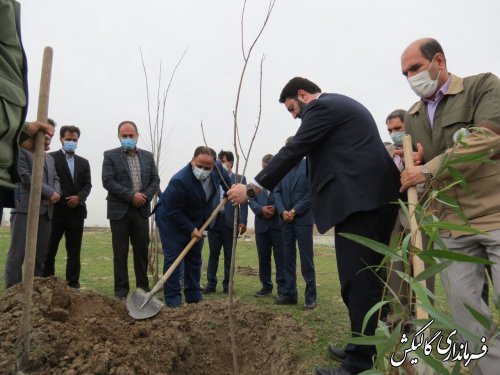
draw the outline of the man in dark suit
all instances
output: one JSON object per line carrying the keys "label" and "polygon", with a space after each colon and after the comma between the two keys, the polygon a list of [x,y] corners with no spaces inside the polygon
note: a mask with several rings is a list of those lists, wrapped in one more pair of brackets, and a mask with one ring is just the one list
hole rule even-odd
{"label": "man in dark suit", "polygon": [[[263,287],[253,295],[257,297],[263,297],[272,293],[273,285],[271,279],[271,256],[274,256],[276,275],[276,280],[278,296],[283,295],[285,283],[284,268],[284,250],[282,234],[277,211],[274,193],[264,190],[262,193],[249,200],[249,205],[255,215],[255,239],[257,248],[259,265],[259,277]],[[274,155],[268,154],[262,158],[262,166],[264,169]]]}
{"label": "man in dark suit", "polygon": [[[209,251],[210,251],[207,270],[207,284],[204,290],[204,294],[215,293],[217,282],[217,274],[221,249],[222,247],[224,251],[224,269],[223,290],[224,294],[228,292],[233,239],[234,217],[234,209],[230,203],[226,203],[224,207],[219,213],[215,221],[210,227],[208,231]],[[246,177],[232,173],[232,169],[234,162],[234,154],[230,151],[222,151],[218,154],[218,158],[224,168],[228,173],[232,182],[228,187],[235,183],[241,182],[246,184]],[[238,222],[238,231],[241,235],[246,231],[248,208],[248,204],[245,203],[240,206]],[[217,204],[221,199],[225,190],[220,187]]]}
{"label": "man in dark suit", "polygon": [[[215,159],[210,148],[203,146],[198,146],[195,151],[191,162],[174,175],[160,198],[159,203],[156,209],[155,218],[159,230],[164,256],[164,273],[172,265],[186,245],[195,237],[199,240],[186,255],[183,261],[184,294],[186,303],[196,303],[202,300],[200,283],[202,262],[201,253],[203,245],[203,233],[198,230],[213,211],[215,202],[219,203],[219,186],[226,191],[232,182],[220,163],[214,169]],[[167,306],[173,308],[178,307],[182,302],[181,287],[181,271],[179,266],[164,285],[164,299]],[[224,181],[220,178],[222,174]]]}
{"label": "man in dark suit", "polygon": [[[304,309],[312,309],[316,308],[316,289],[313,246],[313,226],[314,222],[311,209],[309,189],[306,172],[306,162],[303,158],[280,182],[274,189],[277,210],[280,218],[280,224],[282,231],[284,246],[285,278],[285,292],[275,300],[275,304],[283,305],[288,304],[297,304],[296,245],[298,243],[301,265],[301,272],[306,284]],[[290,144],[294,137],[288,137],[286,144]]]}
{"label": "man in dark suit", "polygon": [[[302,122],[292,142],[284,147],[280,151],[249,185],[237,185],[228,192],[230,200],[236,204],[244,202],[263,188],[272,189],[303,157],[307,156],[313,215],[319,232],[323,233],[335,225],[335,245],[342,297],[349,311],[352,335],[361,335],[363,319],[371,307],[382,299],[383,284],[374,272],[367,267],[381,264],[383,256],[370,249],[344,237],[339,233],[351,233],[388,244],[399,206],[390,204],[399,198],[399,173],[381,141],[374,119],[368,110],[354,99],[338,94],[322,94],[319,86],[306,79],[296,76],[285,86],[280,96],[280,101],[295,118],[301,118]],[[345,358],[341,367],[329,370],[317,368],[316,373],[322,375],[357,374],[372,367],[372,360],[376,347],[348,344],[343,354]],[[364,334],[373,335],[377,324],[376,313],[368,322]]]}
{"label": "man in dark suit", "polygon": [[[11,242],[6,261],[4,275],[5,287],[8,288],[22,281],[22,266],[24,261],[26,240],[27,221],[29,205],[33,159],[33,153],[24,149],[20,149],[17,164],[21,182],[17,187],[15,191],[15,207],[11,212]],[[46,154],[44,162],[41,203],[40,207],[36,251],[35,266],[34,275],[39,277],[43,276],[43,269],[45,257],[53,214],[53,205],[60,200],[61,192],[59,180],[56,171],[53,158]],[[55,123],[51,120],[48,122],[54,127]]]}
{"label": "man in dark suit", "polygon": [[75,154],[80,135],[80,128],[72,126],[62,126],[60,130],[60,138],[62,149],[49,154],[54,158],[55,166],[60,182],[62,193],[61,199],[54,207],[54,214],[44,268],[44,277],[55,275],[55,260],[61,238],[65,236],[67,256],[66,267],[66,281],[70,287],[80,289],[79,281],[81,265],[80,256],[84,224],[87,213],[85,202],[91,190],[91,174],[88,160]]}
{"label": "man in dark suit", "polygon": [[124,121],[118,125],[118,137],[122,146],[105,152],[102,170],[102,180],[104,188],[108,191],[107,200],[107,217],[110,221],[112,236],[114,275],[114,294],[117,299],[125,299],[129,291],[129,283],[127,265],[129,245],[129,238],[132,245],[136,286],[145,290],[149,290],[147,271],[149,236],[149,223],[148,219],[151,211],[150,203],[155,194],[159,191],[159,178],[153,155],[149,152],[135,147],[139,136],[137,126],[131,121]]}

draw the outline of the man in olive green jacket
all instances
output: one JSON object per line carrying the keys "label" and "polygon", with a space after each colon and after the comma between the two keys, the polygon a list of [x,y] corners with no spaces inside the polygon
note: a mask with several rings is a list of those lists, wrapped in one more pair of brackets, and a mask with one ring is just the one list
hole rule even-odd
{"label": "man in olive green jacket", "polygon": [[[38,131],[42,130],[51,136],[53,135],[53,128],[46,124],[42,124],[37,122],[25,123],[28,97],[27,84],[27,64],[21,40],[20,23],[20,4],[13,0],[0,0],[0,210],[4,207],[14,207],[14,196],[13,189],[16,183],[20,181],[17,169],[18,143],[24,148],[33,151],[34,137]],[[47,150],[50,140],[46,140],[46,148]]]}
{"label": "man in olive green jacket", "polygon": [[[446,59],[442,48],[436,40],[427,38],[415,41],[407,47],[401,58],[402,71],[414,92],[423,99],[410,108],[405,118],[406,132],[412,136],[412,140],[419,150],[419,165],[404,170],[401,177],[402,190],[421,182],[430,182],[432,190],[440,190],[455,181],[448,170],[441,170],[445,160],[459,156],[483,153],[490,160],[498,160],[500,153],[500,80],[490,73],[461,78],[449,73],[446,66]],[[443,242],[450,251],[473,256],[487,258],[495,263],[492,267],[495,304],[499,301],[500,280],[500,163],[467,162],[453,165],[463,176],[468,185],[467,191],[460,183],[455,185],[446,192],[454,199],[465,216],[466,221],[449,205],[435,201],[435,212],[439,220],[461,225],[467,224],[486,233],[473,234],[452,230],[439,233]],[[491,327],[496,327],[491,318],[491,312],[481,297],[485,273],[484,265],[455,261],[440,274],[454,320],[468,331],[487,338],[493,336],[472,315],[464,305],[467,304],[490,320]],[[487,343],[489,350],[474,366],[473,374],[497,374],[500,361],[500,339],[496,337]],[[479,352],[480,344],[469,341],[470,352]]]}

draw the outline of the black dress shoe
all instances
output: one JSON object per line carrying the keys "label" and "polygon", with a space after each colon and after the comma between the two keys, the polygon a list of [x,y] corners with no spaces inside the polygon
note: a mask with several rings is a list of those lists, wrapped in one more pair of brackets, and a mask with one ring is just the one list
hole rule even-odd
{"label": "black dress shoe", "polygon": [[303,304],[305,305],[302,307],[306,310],[311,310],[316,308],[317,304],[315,301],[313,302]]}
{"label": "black dress shoe", "polygon": [[216,289],[215,288],[205,287],[203,291],[203,294],[212,294],[216,292]]}
{"label": "black dress shoe", "polygon": [[267,289],[263,288],[253,294],[255,295],[253,296],[258,297],[262,297],[267,296],[272,294],[272,289]]}
{"label": "black dress shoe", "polygon": [[333,345],[328,345],[327,350],[328,354],[330,358],[337,361],[342,362],[345,360],[346,356],[345,350],[341,348],[339,348]]}
{"label": "black dress shoe", "polygon": [[315,375],[354,375],[346,369],[341,366],[336,368],[331,369],[319,368],[315,368]]}
{"label": "black dress shoe", "polygon": [[297,300],[284,297],[277,297],[274,302],[274,304],[279,305],[295,305],[297,304]]}

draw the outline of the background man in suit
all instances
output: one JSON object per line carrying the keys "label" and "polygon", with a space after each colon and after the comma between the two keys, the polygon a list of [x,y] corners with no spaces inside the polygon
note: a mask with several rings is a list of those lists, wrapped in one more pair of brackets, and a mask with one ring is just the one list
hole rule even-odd
{"label": "background man in suit", "polygon": [[[401,58],[401,68],[412,89],[422,99],[410,108],[405,118],[405,126],[414,143],[420,143],[423,148],[423,164],[404,169],[401,177],[402,191],[410,186],[430,181],[432,189],[440,190],[455,181],[446,170],[438,175],[438,170],[449,153],[456,156],[483,153],[493,160],[500,159],[500,80],[490,73],[461,78],[448,72],[446,59],[442,47],[435,39],[425,38],[411,43],[404,51]],[[468,186],[467,190],[459,183],[446,192],[455,199],[463,214],[459,215],[449,206],[435,201],[434,209],[440,220],[462,225],[467,224],[487,234],[471,234],[453,230],[440,232],[443,243],[449,250],[459,253],[489,259],[495,263],[491,267],[496,304],[500,296],[500,192],[500,163],[480,163],[476,162],[453,164],[463,176]],[[454,262],[440,273],[454,321],[469,331],[485,337],[491,337],[492,332],[488,332],[471,314],[465,305],[467,304],[490,320],[491,327],[496,326],[491,319],[491,312],[486,303],[480,298],[485,278],[485,267],[481,264],[466,262]],[[474,374],[497,374],[500,361],[500,340],[497,335],[487,354],[478,361]],[[455,144],[458,134],[463,134],[463,141],[467,145]]]}
{"label": "background man in suit", "polygon": [[[206,294],[215,292],[217,283],[217,274],[221,249],[224,248],[224,269],[223,292],[227,294],[228,290],[233,240],[234,208],[231,203],[227,203],[219,213],[214,223],[209,227],[208,234],[209,247],[210,251],[207,270],[207,284],[204,290]],[[228,187],[237,182],[241,182],[246,184],[246,177],[232,173],[232,169],[234,161],[234,154],[230,151],[219,151],[218,158],[223,167],[229,174],[231,181]],[[248,204],[244,203],[239,208],[238,231],[241,235],[246,231],[248,208]],[[221,186],[219,189],[218,201],[215,203],[218,204],[222,198],[224,191]]]}
{"label": "background man in suit", "polygon": [[45,146],[48,151],[51,137],[54,133],[54,128],[50,125],[37,122],[25,122],[28,105],[27,61],[22,44],[20,18],[20,3],[13,0],[0,0],[0,23],[2,30],[0,34],[0,127],[1,131],[0,138],[0,212],[6,207],[15,207],[14,190],[21,180],[18,171],[18,145],[33,152],[34,138],[40,129],[47,134]]}
{"label": "background man in suit", "polygon": [[[284,245],[285,271],[285,292],[275,300],[275,304],[297,304],[296,245],[298,243],[301,265],[301,272],[306,284],[304,309],[312,309],[316,307],[316,290],[313,245],[313,226],[314,222],[311,209],[309,189],[306,172],[306,159],[301,159],[274,189],[277,210],[280,218]],[[289,137],[286,141],[287,146],[292,142],[293,137]]]}
{"label": "background man in suit", "polygon": [[[161,196],[156,211],[155,219],[159,229],[164,256],[164,273],[171,266],[184,248],[194,237],[199,240],[186,255],[183,261],[184,265],[183,277],[184,281],[184,295],[186,303],[196,303],[202,300],[200,283],[202,262],[201,253],[203,245],[203,233],[198,230],[213,211],[215,201],[219,202],[219,186],[226,190],[230,186],[231,180],[219,162],[218,168],[214,168],[215,159],[210,148],[203,146],[198,146],[195,150],[192,160],[183,168],[172,177],[167,187]],[[167,306],[173,308],[178,307],[182,302],[181,287],[181,271],[179,266],[164,285],[164,299]],[[222,174],[224,181],[220,180]]]}
{"label": "background man in suit", "polygon": [[67,256],[66,269],[66,280],[69,286],[78,289],[80,285],[79,281],[81,265],[80,256],[84,224],[87,213],[85,202],[91,190],[91,174],[88,160],[75,154],[80,136],[80,129],[75,126],[61,126],[60,132],[61,150],[49,153],[54,159],[56,171],[59,177],[62,193],[61,200],[54,207],[52,225],[44,268],[44,277],[55,275],[55,260],[61,238],[65,236]]}
{"label": "background man in suit", "polygon": [[[284,270],[284,248],[281,228],[279,222],[279,216],[277,212],[274,193],[264,189],[262,193],[249,200],[249,205],[255,215],[255,237],[258,255],[259,267],[259,276],[262,286],[260,290],[254,293],[254,296],[260,297],[272,294],[273,285],[271,279],[272,274],[271,259],[272,254],[274,257],[276,273],[276,281],[278,296],[282,296],[284,292],[285,281]],[[262,158],[262,168],[265,168],[274,155],[268,154]]]}
{"label": "background man in suit", "polygon": [[[5,265],[4,278],[6,288],[10,287],[22,281],[22,268],[25,252],[27,222],[33,158],[33,153],[22,148],[19,153],[18,167],[21,182],[17,187],[15,192],[16,196],[15,207],[11,212],[11,242]],[[60,186],[53,159],[50,155],[45,155],[40,212],[38,228],[36,253],[34,274],[39,277],[43,276],[43,270],[44,262],[48,241],[53,213],[53,205],[59,201],[61,192]],[[55,128],[55,123],[49,119],[50,124]]]}
{"label": "background man in suit", "polygon": [[150,203],[153,197],[159,190],[160,180],[153,156],[150,152],[135,147],[139,136],[137,126],[131,121],[124,121],[118,125],[118,137],[121,143],[121,147],[105,151],[102,172],[102,180],[104,188],[108,190],[107,201],[107,217],[110,221],[112,236],[114,275],[114,289],[115,297],[119,299],[125,299],[129,291],[129,283],[127,265],[129,245],[129,238],[132,245],[136,286],[145,290],[149,290],[147,271],[149,236],[149,223],[148,219],[151,211]]}
{"label": "background man in suit", "polygon": [[[319,86],[306,79],[296,76],[285,86],[279,98],[294,118],[301,118],[302,122],[292,142],[284,147],[248,186],[241,184],[230,189],[228,198],[237,204],[244,202],[264,188],[271,189],[307,154],[308,174],[311,190],[312,211],[319,232],[323,233],[335,225],[335,243],[342,297],[348,308],[352,334],[360,335],[364,317],[371,307],[382,299],[383,285],[375,274],[366,267],[379,265],[384,257],[366,247],[339,235],[339,233],[352,233],[388,244],[397,213],[399,207],[389,204],[399,198],[399,173],[381,141],[374,119],[366,108],[351,98],[338,94],[322,94]],[[316,373],[322,375],[359,373],[372,367],[372,360],[376,347],[348,344],[345,351],[345,359],[341,367],[330,370],[317,368]],[[375,314],[368,322],[364,334],[373,336],[377,323]]]}

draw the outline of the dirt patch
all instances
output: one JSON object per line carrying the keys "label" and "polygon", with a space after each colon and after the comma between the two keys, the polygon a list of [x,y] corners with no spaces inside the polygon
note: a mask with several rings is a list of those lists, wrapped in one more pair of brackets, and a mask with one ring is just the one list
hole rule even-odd
{"label": "dirt patch", "polygon": [[[76,291],[66,286],[64,282],[54,278],[42,279],[36,278],[34,287],[31,340],[30,374],[115,374],[119,375],[136,374],[199,374],[216,375],[232,374],[232,363],[226,303],[221,301],[208,301],[197,304],[184,305],[176,309],[164,309],[154,318],[144,321],[136,321],[128,316],[125,303],[89,291]],[[301,368],[293,351],[298,345],[315,341],[314,335],[287,315],[277,315],[262,308],[236,303],[235,310],[236,333],[238,340],[240,374],[293,374],[310,373]],[[12,374],[15,367],[14,348],[21,316],[22,287],[16,286],[7,290],[0,300],[0,374]]]}

